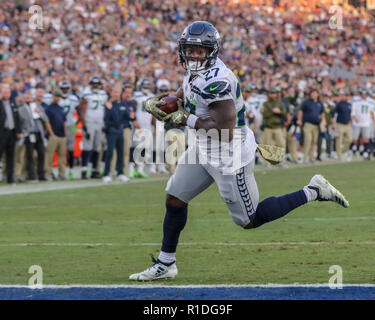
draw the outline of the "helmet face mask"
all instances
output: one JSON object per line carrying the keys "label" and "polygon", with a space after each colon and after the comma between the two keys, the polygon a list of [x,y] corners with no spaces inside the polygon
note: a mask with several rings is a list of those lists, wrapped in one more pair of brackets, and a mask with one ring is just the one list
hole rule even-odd
{"label": "helmet face mask", "polygon": [[89,82],[91,89],[92,87],[93,92],[98,92],[101,87],[102,83],[101,79],[99,77],[95,76],[91,78]]}
{"label": "helmet face mask", "polygon": [[[186,70],[188,70],[193,74],[198,74],[202,73],[213,65],[216,61],[220,47],[220,36],[216,29],[209,23],[205,21],[197,21],[185,28],[185,29],[178,41],[179,58],[180,62]],[[193,49],[196,52],[202,51],[199,49],[205,49],[206,53],[206,57],[200,57],[201,55],[190,56],[190,53]]]}
{"label": "helmet face mask", "polygon": [[206,69],[206,66],[208,61],[207,59],[209,55],[209,51],[206,47],[198,45],[184,45],[183,48],[185,58],[186,68],[192,73],[197,73]]}
{"label": "helmet face mask", "polygon": [[59,87],[61,91],[64,98],[66,98],[69,94],[71,88],[70,83],[66,81],[62,81],[59,85]]}
{"label": "helmet face mask", "polygon": [[143,78],[145,79],[142,79],[139,86],[140,86],[140,89],[143,94],[146,95],[150,93],[151,93],[152,84],[151,83],[149,79],[147,78]]}

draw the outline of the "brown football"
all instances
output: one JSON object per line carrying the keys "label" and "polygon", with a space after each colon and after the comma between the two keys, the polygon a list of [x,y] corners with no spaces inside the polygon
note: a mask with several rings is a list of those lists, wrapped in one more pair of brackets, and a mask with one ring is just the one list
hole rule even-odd
{"label": "brown football", "polygon": [[166,113],[167,114],[173,113],[174,112],[178,110],[178,107],[177,102],[178,98],[175,96],[167,96],[160,99],[164,101],[165,101],[166,104],[161,106],[160,109]]}

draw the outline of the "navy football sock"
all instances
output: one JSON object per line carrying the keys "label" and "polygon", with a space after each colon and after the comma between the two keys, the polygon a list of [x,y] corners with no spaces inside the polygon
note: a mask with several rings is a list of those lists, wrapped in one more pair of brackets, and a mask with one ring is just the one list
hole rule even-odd
{"label": "navy football sock", "polygon": [[254,215],[253,223],[253,227],[256,228],[263,224],[280,218],[296,208],[308,202],[304,190],[299,191],[295,192],[278,197],[270,197],[260,202]]}
{"label": "navy football sock", "polygon": [[69,149],[68,154],[68,163],[70,169],[71,167],[71,170],[74,166],[74,151],[70,151]]}
{"label": "navy football sock", "polygon": [[87,151],[83,150],[82,153],[81,158],[82,156],[82,167],[87,167],[88,162],[90,153],[90,151]]}
{"label": "navy football sock", "polygon": [[370,151],[370,142],[366,143],[364,145],[364,151],[369,153]]}
{"label": "navy football sock", "polygon": [[185,226],[187,219],[187,206],[183,207],[178,207],[166,204],[166,214],[164,219],[163,228],[163,238],[161,251],[171,253],[176,252],[178,242],[180,233]]}
{"label": "navy football sock", "polygon": [[95,151],[92,151],[91,155],[91,159],[93,171],[96,171],[96,169],[98,161],[99,156],[99,152]]}

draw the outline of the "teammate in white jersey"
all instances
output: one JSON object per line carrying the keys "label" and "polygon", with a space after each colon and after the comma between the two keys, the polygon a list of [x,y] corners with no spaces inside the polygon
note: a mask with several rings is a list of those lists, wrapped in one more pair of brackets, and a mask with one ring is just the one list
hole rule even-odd
{"label": "teammate in white jersey", "polygon": [[[373,120],[375,119],[375,105],[371,103],[367,96],[367,89],[363,88],[359,88],[360,99],[356,100],[352,103],[352,109],[351,113],[352,123],[352,131],[353,143],[352,150],[355,154],[358,142],[360,143],[359,150],[363,155],[364,159],[370,159],[369,151],[370,147],[369,142],[370,142],[370,138],[374,124]],[[359,139],[361,135],[361,139]]]}
{"label": "teammate in white jersey", "polygon": [[262,124],[263,116],[262,112],[263,108],[263,103],[267,101],[267,97],[264,95],[257,94],[257,86],[255,83],[251,83],[246,89],[249,93],[248,97],[245,98],[245,103],[246,107],[247,117],[253,116],[254,119],[252,124],[250,125],[255,135],[257,143],[261,138],[261,131],[260,129]]}
{"label": "teammate in white jersey", "polygon": [[59,85],[59,87],[62,93],[62,97],[59,102],[59,104],[64,110],[65,115],[67,120],[67,139],[68,161],[69,168],[68,177],[73,180],[74,155],[75,135],[75,130],[76,120],[74,116],[76,109],[79,104],[79,100],[77,96],[71,93],[71,87],[70,83],[66,81],[62,81]]}
{"label": "teammate in white jersey", "polygon": [[152,134],[153,132],[152,115],[145,110],[145,101],[150,98],[155,96],[151,91],[151,83],[149,79],[143,77],[140,81],[137,87],[138,90],[133,93],[133,99],[136,103],[136,117],[139,127],[134,129],[133,138],[133,147],[135,148],[138,144],[143,143],[145,148],[144,155],[144,161],[140,161],[137,165],[137,168],[135,168],[135,163],[131,162],[129,165],[129,178],[147,178],[148,176],[144,170],[144,163],[152,165]]}
{"label": "teammate in white jersey", "polygon": [[[197,21],[186,28],[178,41],[180,61],[186,70],[183,86],[175,94],[182,99],[179,110],[167,115],[158,108],[165,103],[157,97],[147,100],[145,108],[157,118],[175,125],[186,126],[197,130],[197,143],[188,149],[181,158],[174,173],[167,184],[166,211],[163,227],[163,238],[161,251],[157,260],[153,258],[154,264],[144,271],[130,275],[130,280],[151,280],[176,277],[177,273],[175,254],[180,233],[186,224],[188,202],[216,182],[221,196],[228,208],[234,222],[245,229],[256,228],[267,222],[280,218],[292,210],[310,201],[317,200],[325,200],[334,201],[346,207],[349,205],[346,199],[320,175],[315,175],[307,186],[296,192],[279,197],[269,197],[258,204],[259,196],[254,176],[254,157],[257,147],[253,134],[245,123],[245,109],[240,87],[237,79],[218,57],[220,39],[217,31],[209,22]],[[217,131],[220,139],[219,149],[229,149],[232,153],[230,166],[227,165],[228,155],[218,159],[218,151],[213,140],[206,137],[209,143],[203,145],[204,131]],[[205,162],[188,162],[187,158],[195,160],[201,153]],[[241,138],[236,145],[236,137]],[[236,159],[237,154],[241,155]]]}
{"label": "teammate in white jersey", "polygon": [[92,169],[91,178],[100,178],[100,175],[96,168],[97,168],[98,159],[101,148],[102,137],[103,133],[105,104],[107,100],[107,95],[105,91],[101,89],[102,82],[100,78],[96,76],[94,76],[90,79],[89,86],[83,93],[79,109],[80,119],[83,125],[83,140],[82,163],[81,179],[87,179],[87,174],[88,164],[91,159],[92,165]]}
{"label": "teammate in white jersey", "polygon": [[[371,129],[370,139],[369,146],[370,144],[369,160],[371,157],[371,152],[375,158],[375,121],[373,118]],[[368,99],[372,105],[373,104],[375,107],[375,88],[371,88],[370,90],[369,88],[369,95]],[[375,112],[375,109],[374,110]]]}
{"label": "teammate in white jersey", "polygon": [[[155,119],[155,127],[154,144],[155,164],[156,162],[155,171],[162,173],[168,173],[167,169],[163,160],[161,159],[165,159],[164,155],[165,143],[165,138],[164,134],[166,133],[165,129],[164,122]],[[163,94],[168,95],[170,88],[169,81],[164,79],[160,79],[156,84],[157,90],[157,95]],[[183,136],[183,131],[179,131]],[[181,134],[178,136],[181,137]]]}

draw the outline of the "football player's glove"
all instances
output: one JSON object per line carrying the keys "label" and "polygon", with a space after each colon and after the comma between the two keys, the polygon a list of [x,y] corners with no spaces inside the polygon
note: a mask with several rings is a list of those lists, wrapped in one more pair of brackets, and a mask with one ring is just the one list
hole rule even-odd
{"label": "football player's glove", "polygon": [[274,145],[270,145],[258,144],[257,150],[263,158],[269,162],[273,165],[279,164],[283,161],[285,154],[285,148],[279,147]]}
{"label": "football player's glove", "polygon": [[90,139],[90,134],[87,130],[87,127],[85,126],[83,126],[83,130],[85,139],[88,140]]}
{"label": "football player's glove", "polygon": [[160,121],[165,121],[162,119],[168,115],[164,112],[165,111],[160,110],[160,106],[164,105],[165,103],[166,102],[159,100],[163,97],[167,95],[164,94],[163,95],[159,95],[155,97],[150,98],[145,101],[145,110],[150,113],[157,119]]}
{"label": "football player's glove", "polygon": [[174,112],[169,114],[165,117],[163,119],[164,122],[168,122],[175,126],[179,127],[181,126],[185,126],[187,122],[188,116],[189,118],[190,113],[183,108],[183,103],[182,99],[179,99],[177,100],[178,110]]}

